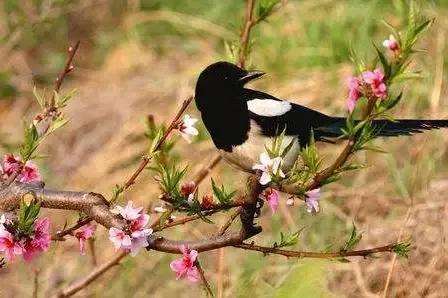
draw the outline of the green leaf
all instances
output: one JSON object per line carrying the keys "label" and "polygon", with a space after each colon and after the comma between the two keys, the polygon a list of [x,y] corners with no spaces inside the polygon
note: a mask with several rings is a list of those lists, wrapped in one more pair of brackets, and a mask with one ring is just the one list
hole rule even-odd
{"label": "green leaf", "polygon": [[280,232],[280,240],[277,244],[277,242],[274,242],[272,246],[275,248],[293,246],[298,243],[299,238],[304,228],[301,228],[295,232],[286,234],[283,234],[283,232]]}
{"label": "green leaf", "polygon": [[236,193],[238,191],[226,191],[224,185],[221,185],[221,187],[218,187],[212,177],[211,180],[212,188],[214,195],[222,205],[227,205],[229,204]]}
{"label": "green leaf", "polygon": [[39,105],[42,109],[45,108],[46,102],[44,98],[42,98],[44,97],[38,94],[36,86],[34,86],[33,89],[33,94]]}
{"label": "green leaf", "polygon": [[353,227],[350,235],[348,239],[341,250],[342,251],[344,252],[351,251],[356,247],[362,238],[362,233],[358,233],[358,231],[354,223],[353,222]]}
{"label": "green leaf", "polygon": [[259,0],[256,12],[257,17],[255,21],[260,22],[266,19],[273,13],[275,7],[279,2],[280,4],[280,0]]}
{"label": "green leaf", "polygon": [[383,53],[377,46],[378,45],[374,44],[373,45],[377,52],[378,57],[382,65],[384,72],[386,80],[388,80],[391,74],[391,67],[387,59]]}
{"label": "green leaf", "polygon": [[393,252],[397,254],[399,257],[408,258],[411,248],[411,242],[409,241],[404,241],[406,242],[401,242],[396,244],[393,248]]}

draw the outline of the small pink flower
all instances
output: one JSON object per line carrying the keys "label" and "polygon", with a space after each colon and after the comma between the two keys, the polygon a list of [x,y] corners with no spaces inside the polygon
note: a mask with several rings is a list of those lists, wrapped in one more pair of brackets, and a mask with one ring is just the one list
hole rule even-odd
{"label": "small pink flower", "polygon": [[90,224],[81,228],[74,232],[74,237],[76,237],[77,238],[79,242],[80,252],[81,255],[85,255],[85,243],[89,238],[93,237],[94,234],[96,230],[96,226],[94,224]]}
{"label": "small pink flower", "polygon": [[139,207],[135,208],[133,207],[133,203],[132,201],[128,201],[127,205],[124,207],[118,206],[118,205],[113,209],[111,211],[116,214],[120,214],[124,219],[129,220],[133,220],[137,219],[140,215],[140,213],[143,209],[143,207]]}
{"label": "small pink flower", "polygon": [[131,222],[130,227],[131,232],[133,232],[141,230],[148,224],[149,220],[149,215],[142,213],[141,213],[138,218],[137,218]]}
{"label": "small pink flower", "polygon": [[123,231],[112,226],[109,230],[109,238],[112,242],[117,250],[121,248],[122,249],[129,249],[131,245],[131,237],[128,235]]}
{"label": "small pink flower", "polygon": [[38,218],[34,224],[34,230],[33,235],[24,242],[23,246],[23,257],[26,261],[30,261],[40,253],[48,250],[51,242],[50,227],[50,220],[47,218]]}
{"label": "small pink flower", "polygon": [[351,77],[348,82],[349,92],[349,93],[347,101],[347,106],[350,113],[354,110],[356,103],[362,95],[361,88],[361,83],[358,77]]}
{"label": "small pink flower", "polygon": [[179,125],[179,130],[181,134],[182,137],[189,143],[191,143],[191,138],[192,136],[196,136],[200,133],[198,131],[194,126],[195,124],[198,120],[195,118],[193,118],[187,114],[185,114],[182,121]]}
{"label": "small pink flower", "polygon": [[41,176],[38,168],[33,162],[29,161],[24,165],[20,158],[15,156],[11,154],[6,154],[3,159],[2,166],[2,173],[7,177],[12,175],[21,169],[21,171],[17,177],[20,182],[24,183],[28,183],[37,182],[41,181]]}
{"label": "small pink flower", "polygon": [[7,175],[8,176],[12,175],[14,173],[19,170],[22,164],[22,163],[19,158],[11,154],[6,154],[5,156],[4,154],[2,165],[3,174]]}
{"label": "small pink flower", "polygon": [[2,227],[0,227],[0,252],[4,253],[7,260],[11,262],[14,261],[15,256],[17,255],[21,255],[23,250],[22,249],[21,244],[14,240],[14,239],[13,235],[7,231],[7,230]]}
{"label": "small pink flower", "polygon": [[316,188],[318,189],[314,189],[305,193],[306,196],[305,201],[307,207],[307,211],[310,213],[315,213],[319,212],[320,208],[319,209],[320,192],[320,188]]}
{"label": "small pink flower", "polygon": [[390,38],[383,41],[383,46],[393,52],[398,52],[400,49],[399,44],[393,35],[391,35],[388,37]]}
{"label": "small pink flower", "polygon": [[42,180],[41,177],[38,167],[32,162],[28,161],[23,168],[21,173],[18,176],[19,181],[23,183],[29,183],[38,182]]}
{"label": "small pink flower", "polygon": [[362,73],[362,77],[365,83],[370,85],[370,87],[373,93],[377,98],[384,99],[387,97],[387,87],[385,83],[384,82],[384,76],[383,72],[379,69],[375,69],[374,71],[366,71]]}
{"label": "small pink flower", "polygon": [[261,198],[266,200],[273,214],[277,211],[279,203],[279,195],[278,191],[272,188],[266,188],[260,196]]}
{"label": "small pink flower", "polygon": [[289,198],[288,200],[287,198],[286,205],[290,207],[294,206],[294,199],[293,198]]}
{"label": "small pink flower", "polygon": [[170,263],[170,268],[176,273],[176,277],[178,280],[183,278],[187,278],[191,282],[196,282],[200,280],[199,272],[195,264],[198,254],[197,250],[191,250],[184,246],[183,245],[181,249],[184,256],[180,259],[176,259]]}

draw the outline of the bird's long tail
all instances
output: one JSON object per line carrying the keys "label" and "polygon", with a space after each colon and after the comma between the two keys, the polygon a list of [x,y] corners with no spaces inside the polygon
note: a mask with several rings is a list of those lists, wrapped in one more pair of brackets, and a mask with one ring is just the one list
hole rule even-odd
{"label": "bird's long tail", "polygon": [[[378,137],[390,137],[408,135],[419,133],[429,130],[443,128],[448,128],[448,120],[428,120],[406,119],[402,119],[394,121],[384,120],[374,120],[372,124]],[[328,126],[318,128],[317,131],[320,136],[325,137],[337,137],[343,134],[342,133],[341,129],[345,127],[345,118],[332,118],[331,124],[330,122]]]}

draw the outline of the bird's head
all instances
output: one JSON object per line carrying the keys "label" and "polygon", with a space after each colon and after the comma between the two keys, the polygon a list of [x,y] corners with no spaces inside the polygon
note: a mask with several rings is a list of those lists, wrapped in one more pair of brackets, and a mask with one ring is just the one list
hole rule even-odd
{"label": "bird's head", "polygon": [[196,86],[195,95],[197,104],[199,108],[207,102],[204,101],[229,100],[234,100],[235,95],[239,93],[246,83],[260,77],[265,73],[258,71],[248,71],[233,64],[228,62],[221,61],[210,65],[203,70],[199,76]]}

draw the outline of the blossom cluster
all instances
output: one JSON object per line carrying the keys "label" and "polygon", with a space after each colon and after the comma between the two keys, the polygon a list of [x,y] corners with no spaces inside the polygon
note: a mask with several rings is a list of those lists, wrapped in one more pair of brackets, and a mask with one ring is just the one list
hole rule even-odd
{"label": "blossom cluster", "polygon": [[380,69],[376,69],[373,71],[364,71],[360,76],[356,77],[351,77],[348,83],[349,93],[347,101],[347,107],[350,112],[353,111],[358,100],[362,97],[378,99],[383,100],[387,98],[387,86],[386,86],[384,73]]}
{"label": "blossom cluster", "polygon": [[11,154],[6,154],[3,158],[0,168],[0,175],[2,179],[6,179],[14,175],[19,172],[17,176],[17,180],[23,183],[29,183],[38,182],[42,180],[38,167],[31,161],[27,161],[26,163],[23,163],[20,158]]}
{"label": "blossom cluster", "polygon": [[143,212],[143,207],[134,207],[132,201],[129,201],[125,207],[117,206],[111,210],[113,213],[118,214],[129,223],[126,231],[113,227],[109,228],[109,238],[113,243],[116,249],[122,249],[129,252],[133,257],[137,254],[141,248],[148,246],[147,237],[154,231],[150,228],[146,228],[149,221],[149,216]]}
{"label": "blossom cluster", "polygon": [[50,222],[48,218],[37,218],[33,224],[32,232],[28,234],[21,233],[14,228],[14,223],[3,214],[0,218],[0,250],[5,256],[8,261],[13,262],[16,256],[21,255],[25,261],[30,261],[40,253],[48,250],[51,240],[49,229],[50,229]]}

